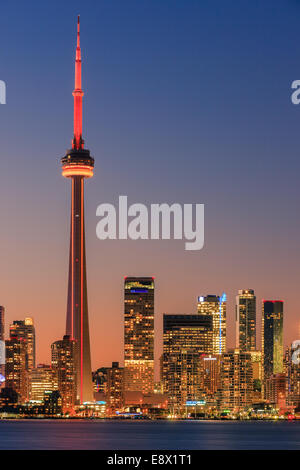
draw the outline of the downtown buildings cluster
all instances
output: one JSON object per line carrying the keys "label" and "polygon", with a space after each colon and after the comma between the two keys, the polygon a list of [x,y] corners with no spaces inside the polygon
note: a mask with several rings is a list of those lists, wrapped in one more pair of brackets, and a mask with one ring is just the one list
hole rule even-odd
{"label": "downtown buildings cluster", "polygon": [[[155,281],[153,277],[126,277],[124,281],[124,367],[120,367],[118,362],[113,362],[111,367],[101,367],[92,373],[93,399],[85,402],[78,401],[76,357],[76,341],[67,336],[51,345],[51,365],[36,365],[35,338],[35,327],[31,318],[14,322],[10,325],[9,338],[5,340],[6,363],[2,370],[5,380],[0,395],[0,412],[8,414],[33,415],[116,417],[145,416],[160,418],[169,417],[261,417],[290,416],[300,411],[300,361],[295,359],[293,344],[284,351],[283,336],[284,302],[280,300],[262,300],[262,335],[261,348],[257,348],[256,337],[256,297],[253,290],[240,290],[236,298],[236,349],[226,349],[227,324],[226,318],[227,304],[226,294],[199,296],[194,314],[163,314],[163,353],[159,359],[160,369],[160,380],[155,382],[154,367],[154,355]],[[0,307],[1,321],[0,338],[4,340],[4,308]]]}

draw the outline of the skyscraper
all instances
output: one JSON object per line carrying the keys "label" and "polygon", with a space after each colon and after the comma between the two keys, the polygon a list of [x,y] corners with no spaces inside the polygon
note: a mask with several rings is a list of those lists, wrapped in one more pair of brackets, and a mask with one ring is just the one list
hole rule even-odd
{"label": "skyscraper", "polygon": [[163,390],[168,396],[171,408],[184,406],[187,400],[200,400],[203,394],[200,373],[201,368],[200,359],[202,354],[210,354],[213,348],[213,319],[211,315],[175,315],[165,314],[163,318],[163,361],[162,370]]}
{"label": "skyscraper", "polygon": [[254,294],[254,290],[249,289],[247,290],[239,290],[238,295],[236,298],[236,347],[241,351],[256,351],[256,297]]}
{"label": "skyscraper", "polygon": [[14,337],[20,339],[24,339],[25,343],[26,353],[25,358],[26,370],[29,371],[35,367],[36,361],[36,343],[34,322],[32,318],[27,317],[23,320],[14,321],[10,327],[10,337]]}
{"label": "skyscraper", "polygon": [[263,372],[264,384],[272,374],[281,374],[283,371],[283,301],[279,300],[263,300],[262,309],[262,350]]}
{"label": "skyscraper", "polygon": [[154,278],[150,277],[126,277],[124,284],[124,349],[125,371],[125,391],[139,391],[145,393],[152,392],[154,387]]}
{"label": "skyscraper", "polygon": [[76,357],[76,344],[75,340],[71,340],[69,336],[64,336],[63,340],[56,341],[51,346],[51,362],[52,368],[56,371],[58,380],[58,387],[62,400],[63,412],[70,412],[72,411],[76,401],[76,388],[77,384],[76,377],[76,365],[75,361]]}
{"label": "skyscraper", "polygon": [[226,350],[226,302],[227,300],[225,292],[220,296],[213,295],[201,296],[198,297],[198,314],[211,316],[213,323],[213,347],[211,353],[214,354],[223,354]]}
{"label": "skyscraper", "polygon": [[82,136],[82,103],[83,93],[81,85],[81,59],[80,36],[80,25],[78,16],[76,57],[75,64],[75,88],[73,92],[74,100],[74,136],[72,142],[72,147],[62,159],[62,176],[71,179],[71,211],[70,244],[69,271],[66,334],[76,341],[77,351],[76,358],[77,400],[80,403],[88,402],[93,400],[90,348],[88,313],[85,244],[84,211],[84,180],[93,176],[94,160],[91,156],[89,150],[84,149],[84,142]]}

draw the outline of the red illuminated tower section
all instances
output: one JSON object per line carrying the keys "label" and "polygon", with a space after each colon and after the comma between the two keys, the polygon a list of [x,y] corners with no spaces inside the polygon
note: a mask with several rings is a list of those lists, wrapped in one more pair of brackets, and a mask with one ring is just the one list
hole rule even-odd
{"label": "red illuminated tower section", "polygon": [[78,16],[76,57],[75,66],[75,88],[73,92],[74,100],[74,136],[72,142],[72,147],[62,159],[62,176],[71,179],[71,213],[69,275],[66,332],[76,343],[77,402],[81,403],[93,401],[91,366],[89,332],[88,313],[86,267],[85,244],[84,211],[84,180],[93,176],[94,160],[90,155],[90,151],[84,148],[84,142],[82,136],[82,106],[83,92],[81,86],[81,59],[80,36],[80,25]]}

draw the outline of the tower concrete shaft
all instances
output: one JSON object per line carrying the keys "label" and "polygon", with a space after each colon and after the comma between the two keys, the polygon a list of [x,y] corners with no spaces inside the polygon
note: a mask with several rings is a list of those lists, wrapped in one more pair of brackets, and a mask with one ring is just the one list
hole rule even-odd
{"label": "tower concrete shaft", "polygon": [[92,401],[92,379],[90,349],[88,312],[87,290],[86,269],[85,240],[84,207],[84,177],[80,176],[73,176],[71,179],[72,190],[71,201],[71,222],[70,245],[69,275],[66,332],[71,338],[76,340],[76,349],[77,391],[77,399],[80,403]]}

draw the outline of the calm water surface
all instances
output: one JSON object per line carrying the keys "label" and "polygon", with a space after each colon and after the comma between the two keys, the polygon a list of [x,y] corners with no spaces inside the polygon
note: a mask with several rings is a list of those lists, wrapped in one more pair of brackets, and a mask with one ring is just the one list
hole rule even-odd
{"label": "calm water surface", "polygon": [[141,450],[182,449],[190,450],[197,449],[300,449],[300,422],[264,422],[184,421],[179,422],[159,421],[155,422],[115,421],[55,421],[47,420],[37,421],[19,420],[17,421],[0,421],[0,449],[80,449],[127,450],[137,449]]}

